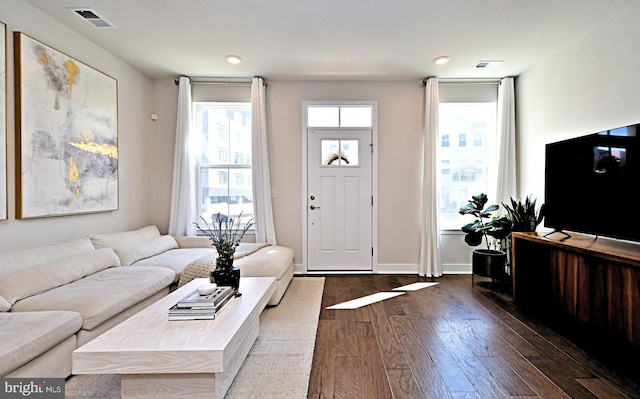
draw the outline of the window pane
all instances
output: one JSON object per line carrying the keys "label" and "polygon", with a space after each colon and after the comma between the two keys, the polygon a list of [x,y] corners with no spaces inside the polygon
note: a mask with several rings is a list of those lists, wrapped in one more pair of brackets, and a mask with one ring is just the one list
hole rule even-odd
{"label": "window pane", "polygon": [[195,103],[195,126],[200,138],[199,154],[200,172],[199,214],[210,224],[215,214],[219,213],[225,218],[236,220],[242,211],[241,225],[253,217],[253,199],[251,173],[251,109],[249,103]]}
{"label": "window pane", "polygon": [[219,212],[224,219],[231,218],[235,220],[242,213],[241,226],[253,217],[253,197],[251,183],[251,169],[245,168],[233,168],[203,167],[201,170],[201,194],[202,200],[200,210],[201,217],[210,223]]}
{"label": "window pane", "polygon": [[324,139],[321,143],[321,154],[322,164],[325,166],[357,166],[359,161],[358,156],[358,140],[338,140]]}
{"label": "window pane", "polygon": [[229,152],[231,153],[240,154],[240,156],[228,161],[234,164],[245,164],[244,160],[246,156],[251,154],[251,113],[250,109],[236,109],[227,111],[227,120],[229,124],[229,129],[230,133],[229,140]]}
{"label": "window pane", "polygon": [[372,113],[373,107],[369,105],[364,106],[352,105],[344,106],[309,106],[307,109],[307,127],[372,127]]}
{"label": "window pane", "polygon": [[199,105],[196,113],[197,117],[196,123],[200,134],[201,146],[200,160],[201,164],[241,164],[248,165],[251,153],[251,112],[248,105],[239,104],[233,107],[226,105]]}
{"label": "window pane", "polygon": [[340,112],[340,127],[372,127],[372,106],[363,106],[359,107],[355,106],[351,106],[347,107],[341,107]]}
{"label": "window pane", "polygon": [[[489,195],[490,202],[494,200],[489,192],[489,176],[493,162],[488,143],[495,142],[496,129],[495,125],[495,103],[440,103],[439,124],[441,148],[439,150],[441,195],[440,202],[441,229],[459,230],[464,224],[472,221],[470,217],[459,215],[458,210],[466,205],[471,196],[481,193],[485,193]],[[458,140],[450,140],[455,136]]]}
{"label": "window pane", "polygon": [[344,161],[341,163],[351,166],[357,166],[359,161],[358,156],[358,140],[341,140],[341,154]]}
{"label": "window pane", "polygon": [[321,157],[323,165],[339,165],[339,156],[340,144],[339,140],[335,140],[323,139],[321,142]]}
{"label": "window pane", "polygon": [[308,107],[307,113],[307,123],[309,127],[338,127],[340,122],[339,119],[339,107],[329,107],[320,106],[316,107]]}

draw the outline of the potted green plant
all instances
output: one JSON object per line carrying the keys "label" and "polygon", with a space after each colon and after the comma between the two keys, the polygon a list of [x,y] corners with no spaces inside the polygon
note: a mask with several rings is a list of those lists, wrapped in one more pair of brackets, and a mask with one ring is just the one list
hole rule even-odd
{"label": "potted green plant", "polygon": [[531,196],[527,196],[524,202],[520,200],[516,202],[513,198],[510,198],[511,206],[503,203],[503,207],[507,210],[507,217],[512,221],[512,231],[525,232],[535,232],[537,227],[543,220],[545,213],[545,206],[543,203],[537,210],[536,207],[537,199],[531,199]]}
{"label": "potted green plant", "polygon": [[[512,224],[511,232],[535,232],[538,226],[543,220],[545,213],[545,205],[543,204],[538,208],[536,209],[537,199],[527,196],[524,201],[520,200],[516,201],[512,198],[510,198],[510,205],[503,203],[503,207],[506,209],[508,217]],[[504,249],[507,255],[507,269],[510,274],[511,267],[511,235],[510,233],[506,240],[504,240]]]}
{"label": "potted green plant", "polygon": [[462,230],[465,234],[465,242],[469,245],[475,247],[485,242],[486,249],[474,249],[472,256],[472,273],[487,277],[498,278],[504,276],[505,272],[506,258],[506,253],[500,249],[492,248],[490,241],[490,237],[498,241],[504,241],[511,233],[512,222],[505,216],[499,217],[495,217],[491,214],[499,209],[499,205],[495,204],[487,206],[488,198],[486,194],[482,193],[473,197],[466,205],[459,210],[459,214],[464,215],[471,215],[476,218],[473,222],[463,225]]}
{"label": "potted green plant", "polygon": [[216,259],[216,268],[211,272],[210,281],[222,286],[231,286],[234,290],[236,295],[240,295],[238,291],[240,276],[240,269],[233,266],[234,255],[236,250],[245,234],[254,223],[252,218],[241,227],[242,211],[235,220],[227,217],[218,213],[212,217],[212,224],[209,224],[205,219],[201,217],[205,227],[201,227],[198,223],[193,222],[197,229],[209,238],[216,249],[218,255]]}

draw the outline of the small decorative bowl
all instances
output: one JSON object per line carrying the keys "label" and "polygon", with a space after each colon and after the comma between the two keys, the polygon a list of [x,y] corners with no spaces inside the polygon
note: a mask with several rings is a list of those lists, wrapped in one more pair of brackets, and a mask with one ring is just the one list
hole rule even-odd
{"label": "small decorative bowl", "polygon": [[218,284],[212,283],[199,286],[196,289],[200,296],[201,295],[209,295],[213,293],[216,289]]}

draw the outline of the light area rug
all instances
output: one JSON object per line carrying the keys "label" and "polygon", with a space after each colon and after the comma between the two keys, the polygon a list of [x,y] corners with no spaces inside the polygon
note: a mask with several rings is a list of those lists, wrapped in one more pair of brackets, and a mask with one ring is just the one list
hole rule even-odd
{"label": "light area rug", "polygon": [[247,399],[251,398],[270,399],[301,399],[307,397],[308,387],[313,357],[324,283],[324,277],[295,277],[279,305],[265,309],[260,317],[260,331],[258,337],[224,399]]}
{"label": "light area rug", "polygon": [[[294,277],[279,305],[267,308],[261,313],[259,335],[224,399],[299,399],[306,398],[307,394],[324,285],[325,277]],[[95,376],[87,375],[78,375],[69,379],[65,386],[65,397],[69,399],[116,399],[120,397],[120,376],[102,375]]]}

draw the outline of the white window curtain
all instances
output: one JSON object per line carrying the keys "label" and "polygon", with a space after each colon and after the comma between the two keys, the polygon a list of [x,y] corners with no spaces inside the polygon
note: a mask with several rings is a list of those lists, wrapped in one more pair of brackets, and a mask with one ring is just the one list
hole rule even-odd
{"label": "white window curtain", "polygon": [[169,226],[168,233],[172,235],[196,235],[196,229],[193,223],[197,222],[196,203],[196,164],[195,153],[190,150],[192,140],[191,121],[192,110],[191,89],[191,83],[189,77],[181,77],[179,81],[179,90],[176,133],[171,203]]}
{"label": "white window curtain", "polygon": [[271,197],[271,189],[269,168],[268,143],[266,116],[265,83],[263,79],[255,76],[252,80],[251,98],[252,114],[252,160],[254,212],[256,242],[264,242],[277,246],[273,217]]}
{"label": "white window curtain", "polygon": [[440,250],[439,205],[439,191],[437,174],[438,122],[439,103],[438,80],[435,76],[426,80],[425,91],[423,138],[423,181],[422,204],[421,239],[420,244],[419,275],[427,277],[442,277],[442,270]]}
{"label": "white window curtain", "polygon": [[515,108],[514,77],[507,77],[500,80],[498,91],[498,145],[497,190],[495,203],[499,204],[504,203],[510,204],[510,197],[516,198],[516,156],[515,133]]}

